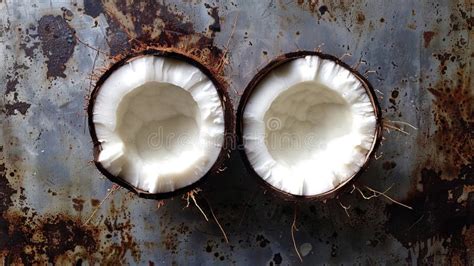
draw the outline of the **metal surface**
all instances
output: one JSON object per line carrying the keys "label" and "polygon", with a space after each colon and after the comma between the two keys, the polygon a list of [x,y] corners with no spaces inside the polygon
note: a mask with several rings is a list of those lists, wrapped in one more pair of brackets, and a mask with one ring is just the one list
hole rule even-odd
{"label": "metal surface", "polygon": [[[381,197],[364,200],[356,189],[351,195],[349,188],[336,199],[298,204],[295,237],[298,248],[303,249],[304,264],[329,263],[397,264],[416,263],[474,263],[473,195],[474,187],[473,157],[474,101],[472,82],[472,4],[468,1],[279,1],[226,1],[210,2],[195,0],[179,2],[128,1],[22,1],[0,0],[0,77],[2,81],[0,211],[0,264],[42,262],[70,263],[191,264],[297,264],[298,259],[294,250],[290,230],[294,215],[294,205],[265,193],[246,172],[238,152],[233,152],[226,168],[209,180],[196,197],[198,203],[211,219],[207,223],[192,202],[186,209],[186,200],[179,198],[168,200],[158,209],[158,201],[142,199],[124,189],[113,192],[89,222],[85,223],[113,184],[101,176],[92,163],[92,143],[86,126],[85,107],[95,81],[105,69],[135,46],[155,45],[182,49],[208,61],[202,63],[219,72],[218,62],[226,55],[222,76],[228,85],[228,91],[235,110],[243,89],[260,68],[278,55],[297,50],[314,50],[319,47],[322,52],[343,57],[344,62],[357,67],[379,92],[379,99],[385,119],[408,122],[419,129],[404,128],[410,135],[394,131],[384,133],[384,140],[369,168],[355,184],[369,194],[365,186],[382,191],[394,184],[387,195],[414,208],[404,208]],[[226,243],[211,215],[209,203],[227,233],[230,243]],[[341,205],[350,206],[346,213]]]}

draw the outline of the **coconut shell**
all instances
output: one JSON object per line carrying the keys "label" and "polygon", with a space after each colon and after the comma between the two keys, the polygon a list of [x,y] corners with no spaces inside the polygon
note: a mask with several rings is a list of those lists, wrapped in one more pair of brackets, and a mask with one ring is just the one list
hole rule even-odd
{"label": "coconut shell", "polygon": [[238,147],[244,147],[243,132],[243,116],[246,104],[252,95],[253,91],[266,75],[279,66],[290,61],[307,56],[317,56],[323,59],[330,60],[347,69],[359,79],[366,91],[371,101],[376,119],[376,126],[374,140],[371,148],[366,156],[366,160],[360,170],[335,188],[324,193],[312,196],[300,196],[291,194],[275,187],[266,182],[257,174],[249,161],[244,148],[239,149],[243,161],[247,169],[251,176],[255,177],[257,183],[267,190],[273,192],[274,195],[286,201],[300,202],[301,201],[309,201],[324,200],[336,197],[338,193],[345,187],[347,187],[354,182],[357,178],[368,166],[370,161],[374,156],[376,150],[380,144],[382,133],[382,123],[381,110],[373,88],[366,78],[336,57],[318,52],[312,51],[299,51],[281,55],[274,59],[256,74],[246,87],[240,101],[237,112],[237,135]]}
{"label": "coconut shell", "polygon": [[[198,61],[177,51],[173,51],[169,49],[164,50],[152,49],[141,50],[124,56],[107,70],[98,80],[90,98],[87,109],[89,130],[93,141],[93,150],[94,162],[99,171],[110,180],[144,198],[163,199],[181,195],[192,190],[202,184],[212,175],[217,173],[219,169],[223,166],[230,152],[231,145],[234,140],[227,136],[235,136],[234,131],[235,122],[232,105],[229,99],[226,86],[222,79],[217,78],[211,71]],[[111,74],[120,67],[137,58],[148,55],[168,57],[184,61],[200,69],[213,83],[217,89],[221,102],[224,113],[225,126],[224,133],[224,143],[216,161],[209,171],[200,179],[195,183],[171,192],[161,193],[150,193],[135,187],[123,179],[108,172],[98,160],[101,149],[101,145],[97,137],[93,121],[93,112],[95,101],[102,85]]]}

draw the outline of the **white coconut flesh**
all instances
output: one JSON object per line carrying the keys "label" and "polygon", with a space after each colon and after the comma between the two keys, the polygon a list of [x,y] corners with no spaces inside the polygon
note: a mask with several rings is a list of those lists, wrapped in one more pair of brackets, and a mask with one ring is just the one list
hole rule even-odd
{"label": "white coconut flesh", "polygon": [[376,118],[374,108],[365,88],[359,79],[351,72],[333,61],[314,56],[305,56],[288,62],[272,70],[256,85],[245,107],[243,117],[243,136],[245,152],[250,163],[258,175],[270,185],[284,192],[299,196],[317,196],[333,190],[347,181],[356,174],[367,160],[368,154],[374,144],[376,131]]}
{"label": "white coconut flesh", "polygon": [[217,160],[223,144],[224,136],[224,112],[215,84],[198,68],[181,60],[158,56],[145,56],[133,60],[114,71],[105,81],[99,89],[93,108],[93,122],[97,138],[101,148],[97,160],[109,173],[122,179],[139,190],[154,194],[171,192],[195,183],[207,173]]}

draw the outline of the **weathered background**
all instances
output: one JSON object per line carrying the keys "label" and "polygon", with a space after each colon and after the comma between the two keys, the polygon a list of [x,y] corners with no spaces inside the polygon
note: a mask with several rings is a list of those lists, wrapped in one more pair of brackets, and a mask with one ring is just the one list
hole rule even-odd
{"label": "weathered background", "polygon": [[[83,225],[113,184],[103,178],[92,163],[92,145],[86,122],[84,107],[97,76],[119,56],[129,52],[134,43],[181,47],[211,61],[203,63],[213,68],[228,48],[227,60],[223,69],[234,108],[238,106],[240,95],[252,76],[271,59],[285,52],[317,49],[338,56],[349,53],[343,60],[365,74],[376,89],[385,119],[409,122],[419,130],[403,127],[410,135],[394,131],[384,133],[384,140],[369,168],[355,184],[363,190],[365,185],[381,191],[394,184],[386,194],[414,208],[410,211],[381,197],[365,200],[357,193],[344,192],[338,199],[298,205],[295,238],[306,264],[323,263],[446,263],[474,264],[474,231],[472,227],[474,195],[473,146],[474,122],[474,95],[472,83],[472,41],[474,20],[470,1],[304,1],[187,0],[183,1],[34,0],[30,1],[0,0],[0,78],[2,82],[0,152],[0,264],[39,262],[161,264],[298,264],[290,233],[295,206],[265,193],[247,173],[237,152],[232,153],[227,169],[209,181],[197,200],[210,217],[208,200],[228,235],[231,242],[227,245],[213,220],[206,222],[195,206],[185,208],[186,202],[178,197],[168,201],[159,209],[157,201],[142,199],[124,189],[115,191],[88,224]],[[347,216],[340,204],[350,207]]]}

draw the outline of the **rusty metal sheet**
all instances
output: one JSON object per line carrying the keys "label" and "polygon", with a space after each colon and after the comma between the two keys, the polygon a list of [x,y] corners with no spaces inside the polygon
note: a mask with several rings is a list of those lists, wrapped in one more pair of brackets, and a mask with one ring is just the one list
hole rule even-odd
{"label": "rusty metal sheet", "polygon": [[[472,29],[474,22],[471,1],[336,1],[308,0],[286,1],[277,0],[255,1],[232,0],[204,1],[72,0],[68,1],[42,0],[22,1],[0,0],[0,75],[2,94],[1,102],[0,168],[0,264],[58,263],[197,264],[272,264],[298,264],[291,235],[295,204],[283,201],[265,192],[246,172],[238,152],[232,152],[225,169],[206,183],[195,199],[211,219],[207,223],[196,206],[179,197],[161,202],[140,198],[124,189],[110,190],[113,184],[101,176],[92,163],[92,147],[84,108],[96,80],[113,62],[139,47],[154,46],[180,49],[197,57],[225,81],[235,110],[247,82],[269,61],[281,54],[299,50],[319,50],[339,57],[365,75],[376,89],[386,123],[401,126],[409,135],[393,130],[384,132],[384,140],[369,168],[357,181],[356,186],[370,196],[366,186],[381,191],[393,185],[386,195],[414,209],[405,208],[382,196],[368,200],[349,188],[336,199],[298,204],[294,235],[297,248],[303,253],[304,264],[326,263],[399,264],[474,264],[473,194],[474,188],[473,156],[474,112]],[[210,206],[230,239],[228,245],[211,215]],[[395,122],[408,122],[417,129]]]}

